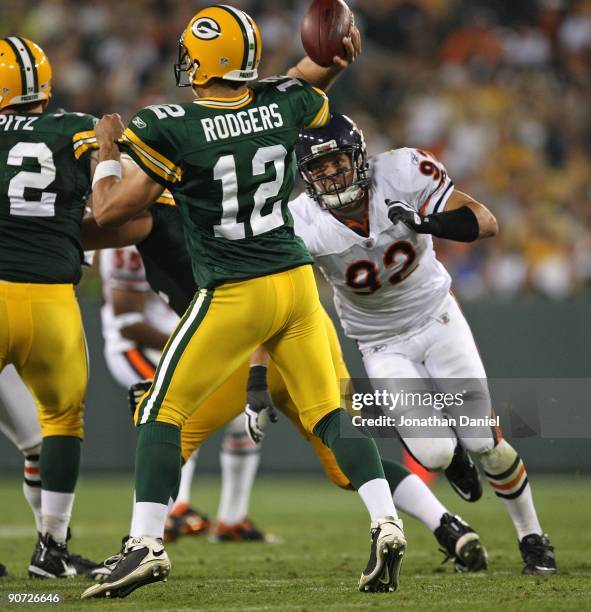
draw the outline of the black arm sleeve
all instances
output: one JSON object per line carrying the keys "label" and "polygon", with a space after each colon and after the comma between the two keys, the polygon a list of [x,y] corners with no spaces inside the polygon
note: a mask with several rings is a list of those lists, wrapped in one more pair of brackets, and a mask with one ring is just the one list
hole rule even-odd
{"label": "black arm sleeve", "polygon": [[424,217],[421,227],[420,233],[428,233],[441,238],[463,242],[471,242],[476,240],[479,235],[479,226],[477,218],[473,211],[468,206],[464,206],[458,209],[437,213]]}

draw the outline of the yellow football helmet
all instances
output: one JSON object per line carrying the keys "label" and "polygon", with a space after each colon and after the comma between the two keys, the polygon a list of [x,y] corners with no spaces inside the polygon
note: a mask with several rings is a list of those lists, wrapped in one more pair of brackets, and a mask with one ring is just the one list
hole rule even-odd
{"label": "yellow football helmet", "polygon": [[[205,8],[193,16],[181,37],[179,44],[179,62],[174,66],[177,86],[205,85],[212,78],[220,78],[233,81],[250,81],[258,78],[257,69],[260,61],[262,46],[259,28],[251,17],[243,11],[227,5],[216,5]],[[182,73],[188,74],[188,82],[181,83]]]}
{"label": "yellow football helmet", "polygon": [[41,48],[33,42],[25,38],[12,36],[0,39],[0,110],[9,106],[29,103],[37,101],[48,100],[51,96],[51,66],[47,57]]}

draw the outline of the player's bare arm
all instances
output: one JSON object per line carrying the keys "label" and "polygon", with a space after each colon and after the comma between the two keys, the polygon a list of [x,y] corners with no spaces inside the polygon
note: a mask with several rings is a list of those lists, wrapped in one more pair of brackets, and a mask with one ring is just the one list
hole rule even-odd
{"label": "player's bare arm", "polygon": [[457,190],[456,189],[449,199],[444,209],[446,212],[460,209],[466,207],[473,212],[478,224],[478,239],[488,238],[497,235],[499,230],[497,221],[495,217],[488,208],[465,193]]}
{"label": "player's bare arm", "polygon": [[341,73],[347,68],[354,63],[361,52],[361,38],[360,33],[356,26],[352,26],[349,36],[343,38],[343,45],[346,53],[344,57],[335,56],[333,59],[333,65],[327,68],[320,66],[313,61],[310,57],[306,56],[287,72],[288,76],[302,79],[315,86],[326,91],[330,88]]}
{"label": "player's bare arm", "polygon": [[110,248],[120,248],[126,246],[138,244],[147,238],[152,229],[153,220],[149,211],[144,211],[122,225],[115,227],[102,227],[98,225],[94,216],[90,215],[84,217],[81,228],[81,242],[84,250],[94,250]]}
{"label": "player's bare arm", "polygon": [[[120,332],[122,336],[138,345],[159,350],[163,349],[168,339],[168,335],[163,333],[153,326],[143,320],[136,320],[130,318],[129,323],[120,328]],[[125,315],[136,315],[142,318],[147,300],[147,293],[140,291],[134,291],[130,289],[118,288],[112,288],[113,313],[117,317],[125,317]]]}
{"label": "player's bare arm", "polygon": [[[93,214],[99,227],[112,227],[121,225],[149,208],[154,201],[162,194],[163,187],[153,180],[138,167],[131,165],[121,179],[121,166],[119,149],[116,143],[121,137],[125,128],[119,114],[110,114],[102,117],[95,128],[96,137],[99,145],[99,163],[95,172],[93,188]],[[100,177],[97,181],[97,173]]]}

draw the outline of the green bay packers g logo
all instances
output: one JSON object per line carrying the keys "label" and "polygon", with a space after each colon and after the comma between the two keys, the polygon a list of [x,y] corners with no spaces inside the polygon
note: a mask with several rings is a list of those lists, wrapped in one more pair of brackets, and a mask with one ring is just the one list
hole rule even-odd
{"label": "green bay packers g logo", "polygon": [[196,20],[191,29],[192,32],[197,38],[205,40],[211,40],[220,36],[221,32],[220,25],[214,20],[208,17],[203,17],[197,20]]}

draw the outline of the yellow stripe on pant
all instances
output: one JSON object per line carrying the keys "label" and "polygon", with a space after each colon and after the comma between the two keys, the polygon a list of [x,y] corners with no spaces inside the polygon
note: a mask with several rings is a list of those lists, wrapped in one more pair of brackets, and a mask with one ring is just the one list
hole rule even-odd
{"label": "yellow stripe on pant", "polygon": [[83,408],[88,375],[87,354],[81,316],[72,285],[0,282],[0,370],[8,363],[12,363],[32,393],[36,404],[43,437],[61,435],[83,437]]}
{"label": "yellow stripe on pant", "polygon": [[199,291],[165,348],[156,373],[154,384],[142,400],[136,414],[138,425],[154,420],[182,427],[193,412],[237,370],[261,344],[265,345],[283,378],[306,431],[311,432],[318,421],[340,406],[340,391],[331,357],[330,347],[311,265],[306,265],[283,272],[244,281],[227,283],[211,291]]}
{"label": "yellow stripe on pant", "polygon": [[[200,445],[217,431],[243,412],[246,401],[246,389],[249,367],[248,359],[242,364],[222,386],[195,410],[182,429],[181,437],[183,458],[187,460]],[[338,466],[332,452],[315,436],[306,431],[300,420],[297,409],[287,390],[285,383],[276,366],[271,362],[269,366],[268,377],[269,389],[275,405],[288,417],[301,435],[312,443],[314,449],[328,477],[340,487],[349,488],[350,483]],[[329,341],[332,361],[336,371],[337,381],[347,383],[350,377],[344,362],[334,325],[322,308],[322,318]],[[270,427],[269,435],[273,435]],[[303,364],[297,363],[298,368]]]}

